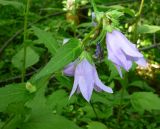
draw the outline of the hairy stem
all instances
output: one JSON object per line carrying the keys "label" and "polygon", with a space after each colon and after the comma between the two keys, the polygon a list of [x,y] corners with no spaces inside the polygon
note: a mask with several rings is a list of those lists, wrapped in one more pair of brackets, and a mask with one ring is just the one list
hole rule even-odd
{"label": "hairy stem", "polygon": [[133,35],[134,39],[134,42],[136,42],[137,38],[137,30],[138,22],[139,22],[142,11],[144,3],[144,0],[141,0],[141,2],[138,13],[136,14],[136,18],[134,30],[134,37]]}
{"label": "hairy stem", "polygon": [[26,51],[27,47],[26,43],[27,35],[27,30],[28,20],[29,8],[30,4],[30,0],[27,0],[27,3],[25,11],[24,20],[24,33],[23,40],[24,48],[23,61],[22,74],[22,82],[24,82],[26,70],[26,53],[27,55]]}
{"label": "hairy stem", "polygon": [[144,3],[144,0],[141,0],[140,9],[139,7],[138,15],[141,15]]}

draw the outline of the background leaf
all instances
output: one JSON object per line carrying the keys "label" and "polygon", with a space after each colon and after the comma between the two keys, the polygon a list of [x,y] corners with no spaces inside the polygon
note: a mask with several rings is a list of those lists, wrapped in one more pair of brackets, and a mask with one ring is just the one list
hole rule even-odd
{"label": "background leaf", "polygon": [[136,111],[144,112],[144,110],[150,111],[155,110],[160,110],[160,98],[155,94],[151,92],[136,92],[132,94],[131,97],[131,103],[133,107]]}
{"label": "background leaf", "polygon": [[29,93],[25,88],[25,84],[12,84],[10,85],[5,86],[7,87],[0,88],[0,111],[4,111],[7,107],[9,104],[16,102],[20,102],[24,101],[23,102],[29,99],[30,96]]}
{"label": "background leaf", "polygon": [[107,129],[107,128],[103,123],[97,122],[91,122],[90,124],[89,122],[88,129]]}
{"label": "background leaf", "polygon": [[158,31],[160,31],[160,26],[152,25],[146,25],[148,24],[139,26],[137,31],[139,31],[137,32],[141,34],[148,33],[154,33]]}
{"label": "background leaf", "polygon": [[49,53],[50,52],[53,56],[59,47],[58,43],[55,38],[54,38],[50,32],[47,32],[36,27],[32,27],[33,30],[35,34],[38,38],[38,40],[39,42],[44,44],[48,49]]}
{"label": "background leaf", "polygon": [[7,6],[5,5],[10,5],[16,8],[23,7],[25,6],[21,3],[16,1],[0,0],[0,5]]}
{"label": "background leaf", "polygon": [[[39,56],[31,47],[27,47],[26,52],[26,66],[25,64],[26,67],[24,68],[27,68],[35,64],[39,61]],[[14,57],[13,55],[12,61],[13,65],[19,69],[20,70],[22,70],[23,64],[24,50],[24,48],[22,48]]]}
{"label": "background leaf", "polygon": [[145,81],[137,80],[138,81],[134,81],[129,84],[129,86],[132,86],[141,88],[143,90],[150,91],[154,92],[155,90],[146,83]]}

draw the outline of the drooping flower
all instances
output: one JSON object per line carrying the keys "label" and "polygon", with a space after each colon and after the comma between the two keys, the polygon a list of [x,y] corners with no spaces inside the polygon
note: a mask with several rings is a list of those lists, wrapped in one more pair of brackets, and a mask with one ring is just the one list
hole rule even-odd
{"label": "drooping flower", "polygon": [[[74,78],[74,82],[72,90],[70,94],[70,98],[74,93],[76,91],[77,91],[81,92],[84,98],[89,102],[90,99],[92,94],[93,89],[94,89],[99,92],[100,91],[105,91],[109,93],[113,93],[112,89],[109,87],[104,85],[99,78],[96,70],[95,66],[90,64],[86,59],[83,59],[75,68]],[[74,67],[70,67],[75,65],[71,64],[68,70],[69,71],[71,71],[71,72],[66,72],[67,74],[69,73],[71,76],[72,72],[72,70],[74,71],[74,69],[71,69],[73,70],[70,69]]]}
{"label": "drooping flower", "polygon": [[137,63],[139,65],[145,67],[147,66],[147,63],[143,56],[138,50],[136,47],[136,45],[130,42],[120,31],[114,30],[110,33],[108,32],[106,36],[106,41],[108,53],[108,59],[112,61],[115,65],[121,77],[123,77],[122,76],[121,68],[123,68],[127,71],[131,68],[132,64],[133,61]]}

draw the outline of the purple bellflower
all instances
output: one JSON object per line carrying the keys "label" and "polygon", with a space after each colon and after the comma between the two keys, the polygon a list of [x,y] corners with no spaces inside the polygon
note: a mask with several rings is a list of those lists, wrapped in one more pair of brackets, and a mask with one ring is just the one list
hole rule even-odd
{"label": "purple bellflower", "polygon": [[92,94],[93,89],[94,89],[98,92],[103,91],[105,91],[109,93],[113,93],[112,89],[109,87],[104,85],[99,78],[96,70],[95,66],[90,64],[86,59],[83,59],[75,68],[75,64],[74,63],[70,64],[69,65],[69,66],[65,68],[64,73],[64,74],[69,75],[73,75],[73,73],[71,72],[75,71],[74,74],[74,82],[72,90],[70,94],[70,98],[77,90],[77,92],[81,92],[84,98],[89,102]]}
{"label": "purple bellflower", "polygon": [[106,36],[106,41],[108,53],[108,59],[112,61],[115,65],[121,77],[122,77],[121,67],[122,68],[123,68],[127,71],[132,67],[132,63],[133,61],[137,63],[139,65],[143,67],[146,67],[147,65],[147,63],[143,56],[138,50],[136,47],[136,45],[130,42],[120,31],[114,30],[110,33],[108,32]]}

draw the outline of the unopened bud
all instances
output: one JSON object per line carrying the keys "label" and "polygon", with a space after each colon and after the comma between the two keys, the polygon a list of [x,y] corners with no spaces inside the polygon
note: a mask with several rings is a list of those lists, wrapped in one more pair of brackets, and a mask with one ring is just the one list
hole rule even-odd
{"label": "unopened bud", "polygon": [[26,85],[26,89],[31,93],[32,93],[36,92],[37,88],[36,90],[36,86],[32,85],[30,82],[27,82]]}

